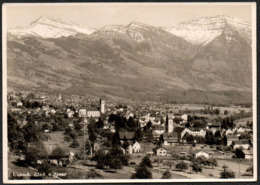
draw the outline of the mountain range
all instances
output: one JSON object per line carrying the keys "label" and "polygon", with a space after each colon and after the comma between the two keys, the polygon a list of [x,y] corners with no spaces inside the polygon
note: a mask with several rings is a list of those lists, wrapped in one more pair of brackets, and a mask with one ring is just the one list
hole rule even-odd
{"label": "mountain range", "polygon": [[126,25],[110,25],[99,28],[91,28],[76,24],[70,21],[45,16],[39,18],[26,27],[19,27],[8,30],[7,41],[8,89],[41,91],[71,94],[90,95],[107,98],[122,98],[126,99],[159,101],[185,103],[215,103],[226,104],[251,102],[252,93],[251,24],[238,19],[225,16],[207,17],[182,23],[168,27],[157,27],[134,21]]}

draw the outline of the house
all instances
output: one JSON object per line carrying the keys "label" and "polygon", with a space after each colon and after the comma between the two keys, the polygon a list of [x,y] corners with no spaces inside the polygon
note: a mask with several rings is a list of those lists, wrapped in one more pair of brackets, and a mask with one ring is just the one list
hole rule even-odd
{"label": "house", "polygon": [[163,134],[165,130],[164,127],[156,127],[154,130],[155,133],[159,135]]}
{"label": "house", "polygon": [[213,132],[214,135],[216,131],[221,129],[221,123],[208,123],[208,124],[207,128]]}
{"label": "house", "polygon": [[133,154],[133,148],[131,144],[126,148],[126,152],[129,154]]}
{"label": "house", "polygon": [[[133,143],[134,135],[135,137],[135,132],[121,131],[119,133],[119,137],[121,144],[122,144],[127,141],[129,145],[132,145]],[[132,151],[132,149],[128,150],[131,151]]]}
{"label": "house", "polygon": [[190,135],[197,136],[205,137],[206,133],[206,130],[205,130],[201,128],[189,128],[185,130],[187,131],[186,132],[190,134]]}
{"label": "house", "polygon": [[100,117],[100,110],[99,112],[98,108],[94,107],[83,107],[79,109],[78,112],[78,116],[81,117],[88,117],[86,118],[95,117]]}
{"label": "house", "polygon": [[187,140],[184,141],[184,137],[187,131],[187,128],[186,127],[182,127],[178,126],[179,127],[175,127],[173,131],[173,132],[177,133],[178,139],[179,144],[180,142],[184,142]]}
{"label": "house", "polygon": [[227,135],[227,146],[228,146],[232,145],[233,141],[234,143],[237,142],[239,140],[237,136],[235,135]]}
{"label": "house", "polygon": [[114,125],[110,126],[110,132],[115,133],[116,131]]}
{"label": "house", "polygon": [[207,153],[203,151],[200,151],[195,154],[195,158],[204,157],[208,159],[210,155]]}
{"label": "house", "polygon": [[94,143],[93,146],[93,150],[94,152],[99,150],[100,148],[100,144],[98,143]]}
{"label": "house", "polygon": [[228,128],[225,132],[226,135],[230,135],[234,134],[235,130],[236,129],[232,129]]}
{"label": "house", "polygon": [[242,148],[246,150],[250,148],[250,145],[249,140],[245,139],[241,139],[243,140],[238,140],[234,142],[234,146],[233,147],[234,149],[238,148]]}
{"label": "house", "polygon": [[165,148],[161,147],[156,150],[156,155],[159,156],[167,156],[167,150]]}
{"label": "house", "polygon": [[[49,155],[49,163],[55,165],[65,167],[69,166],[74,159],[75,154],[68,149],[66,148],[62,148],[63,152],[64,150],[64,155],[62,156],[56,156],[51,152],[53,151],[47,150],[51,148],[49,147],[46,147],[47,151]],[[52,148],[54,147],[50,147]]]}
{"label": "house", "polygon": [[237,134],[241,134],[245,133],[245,128],[241,127],[239,128],[238,128],[236,132]]}
{"label": "house", "polygon": [[17,102],[16,106],[17,104],[17,107],[22,107],[23,105],[23,103],[21,102]]}
{"label": "house", "polygon": [[131,112],[127,112],[125,116],[127,120],[128,119],[131,117],[134,117],[134,114]]}
{"label": "house", "polygon": [[253,159],[253,151],[251,150],[242,150],[242,152],[243,152],[245,157],[243,158],[248,159]]}
{"label": "house", "polygon": [[164,141],[163,145],[167,145],[165,146],[170,145],[175,145],[173,144],[178,143],[178,134],[175,132],[171,132],[173,133],[164,133],[163,135]]}
{"label": "house", "polygon": [[67,111],[67,116],[70,118],[72,118],[74,114],[74,111],[69,111],[68,113]]}
{"label": "house", "polygon": [[132,147],[133,151],[133,153],[139,153],[141,149],[141,147],[140,143],[136,142],[135,142]]}

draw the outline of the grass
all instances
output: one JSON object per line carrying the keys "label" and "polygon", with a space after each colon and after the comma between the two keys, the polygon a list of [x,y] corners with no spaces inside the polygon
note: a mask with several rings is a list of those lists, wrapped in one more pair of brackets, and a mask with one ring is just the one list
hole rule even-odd
{"label": "grass", "polygon": [[67,148],[72,152],[75,154],[76,153],[80,151],[80,148],[84,146],[84,136],[78,136],[77,139],[78,143],[79,141],[80,146],[77,148],[73,148],[68,146],[71,144],[72,140],[69,142],[64,141],[64,136],[65,136],[62,131],[56,131],[58,132],[53,132],[46,134],[51,138],[47,141],[42,142],[45,144],[46,148],[55,148],[55,146],[58,146],[62,148]]}

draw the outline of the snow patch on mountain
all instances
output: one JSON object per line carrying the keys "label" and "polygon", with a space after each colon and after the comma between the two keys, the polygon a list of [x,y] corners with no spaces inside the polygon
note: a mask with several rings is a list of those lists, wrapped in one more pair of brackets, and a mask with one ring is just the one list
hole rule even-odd
{"label": "snow patch on mountain", "polygon": [[53,18],[45,16],[43,16],[38,19],[30,24],[30,26],[24,27],[17,27],[9,30],[8,32],[13,35],[18,37],[19,38],[27,36],[35,36],[43,38],[52,38],[67,37],[73,35],[80,34],[85,34],[89,35],[95,31],[94,29],[85,27],[74,23],[70,21],[58,19],[59,18]]}
{"label": "snow patch on mountain", "polygon": [[167,28],[162,28],[165,30],[190,42],[194,44],[205,45],[209,43],[218,36],[221,35],[227,26],[228,24],[233,29],[238,32],[239,32],[242,37],[248,41],[250,41],[251,35],[251,24],[242,20],[236,18],[232,18],[227,16],[218,16],[214,17],[207,17],[199,19],[181,23],[175,26]]}

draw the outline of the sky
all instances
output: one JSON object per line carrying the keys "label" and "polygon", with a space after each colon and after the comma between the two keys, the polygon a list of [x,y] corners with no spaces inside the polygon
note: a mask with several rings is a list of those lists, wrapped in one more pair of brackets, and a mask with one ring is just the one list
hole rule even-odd
{"label": "sky", "polygon": [[5,4],[3,19],[6,19],[6,23],[7,29],[13,28],[19,26],[27,26],[32,22],[38,18],[45,15],[52,17],[73,21],[73,22],[94,28],[99,28],[107,25],[116,24],[121,24],[126,25],[133,21],[140,22],[154,26],[161,26],[165,27],[172,26],[178,23],[187,21],[203,17],[210,17],[220,15],[224,15],[239,18],[246,21],[251,21],[252,7],[253,3],[195,3],[128,3],[79,3],[69,4],[55,3],[41,4],[37,3],[25,4]]}

